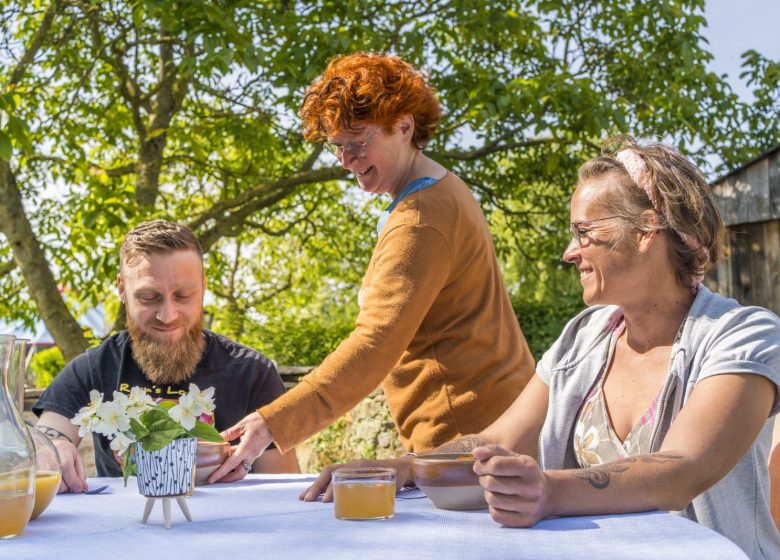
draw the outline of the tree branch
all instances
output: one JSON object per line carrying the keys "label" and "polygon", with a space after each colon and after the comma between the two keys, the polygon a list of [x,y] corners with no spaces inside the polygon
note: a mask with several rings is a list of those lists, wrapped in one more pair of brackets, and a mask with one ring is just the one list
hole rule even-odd
{"label": "tree branch", "polygon": [[[35,302],[37,310],[66,359],[70,360],[85,350],[88,345],[77,322],[70,313],[59,292],[57,284],[46,257],[26,214],[14,173],[8,161],[0,159],[0,229],[7,239],[13,253],[13,263],[3,264],[4,275],[14,269],[8,265],[19,266],[26,286]],[[59,2],[55,0],[48,8],[31,44],[27,49],[14,70],[6,87],[14,86],[20,81],[42,46],[60,6]]]}
{"label": "tree branch", "polygon": [[300,168],[302,172],[306,171],[310,171],[322,152],[324,148],[324,143],[317,143],[312,151],[303,163]]}
{"label": "tree branch", "polygon": [[[174,116],[180,109],[186,96],[188,87],[188,79],[175,64],[173,58],[173,45],[169,31],[161,23],[159,42],[160,48],[158,82],[152,108],[147,120],[146,132],[140,135],[140,144],[135,196],[139,205],[151,207],[155,204],[159,190],[159,180],[165,147],[167,143],[167,130]],[[189,42],[185,48],[191,51],[193,47]],[[157,133],[150,137],[149,132]]]}
{"label": "tree branch", "polygon": [[502,152],[518,148],[525,148],[534,146],[547,144],[552,142],[552,138],[537,138],[522,141],[503,144],[499,141],[494,142],[477,149],[469,151],[453,151],[433,152],[433,155],[440,157],[454,160],[467,161],[476,160],[495,153]]}
{"label": "tree branch", "polygon": [[[215,223],[215,225],[198,236],[202,247],[205,252],[210,251],[211,246],[224,236],[230,237],[238,235],[241,229],[249,216],[263,208],[269,207],[286,197],[298,186],[287,184],[277,189],[276,192],[270,193],[265,197],[255,199],[225,216]],[[190,229],[194,229],[189,223]]]}
{"label": "tree branch", "polygon": [[68,309],[59,292],[57,284],[46,257],[26,215],[22,201],[21,194],[10,166],[5,160],[0,159],[0,229],[7,239],[13,253],[14,260],[21,270],[25,283],[35,302],[37,310],[66,360],[71,360],[87,349],[88,344],[78,324]]}
{"label": "tree branch", "polygon": [[[97,173],[104,173],[109,177],[118,177],[134,173],[136,169],[136,162],[130,163],[113,168],[106,168],[94,162],[87,162],[90,172]],[[69,166],[73,165],[73,162],[54,156],[37,155],[29,158],[28,162],[32,163],[40,161],[45,161],[60,164],[64,166]]]}
{"label": "tree branch", "polygon": [[317,206],[313,205],[306,213],[304,216],[296,220],[291,221],[283,228],[279,230],[273,230],[260,223],[249,220],[245,220],[245,224],[260,230],[265,234],[272,237],[280,237],[285,235],[291,231],[294,227],[303,222],[310,222],[309,219],[316,210]]}
{"label": "tree branch", "polygon": [[17,266],[15,262],[12,260],[5,263],[0,264],[0,278],[12,272]]}
{"label": "tree branch", "polygon": [[245,191],[235,197],[215,203],[212,207],[194,219],[187,225],[194,230],[201,227],[210,220],[221,221],[231,209],[250,204],[255,200],[260,199],[274,192],[285,190],[291,191],[300,185],[342,179],[348,176],[350,172],[340,167],[335,166],[301,172],[274,182],[261,184]]}
{"label": "tree branch", "polygon": [[135,129],[139,136],[144,137],[146,132],[140,109],[144,106],[148,111],[148,106],[131,78],[129,68],[124,64],[123,55],[127,52],[119,48],[119,42],[125,39],[126,33],[122,33],[112,40],[109,47],[113,56],[109,56],[104,48],[106,41],[100,29],[100,22],[97,17],[100,6],[88,3],[80,2],[80,6],[87,19],[92,38],[94,54],[102,59],[113,68],[118,78],[118,89],[120,93],[128,103]]}
{"label": "tree branch", "polygon": [[54,0],[49,6],[45,13],[40,25],[37,30],[32,42],[13,71],[6,87],[10,87],[18,84],[28,67],[32,62],[40,49],[53,23],[56,14],[60,7],[60,0]]}

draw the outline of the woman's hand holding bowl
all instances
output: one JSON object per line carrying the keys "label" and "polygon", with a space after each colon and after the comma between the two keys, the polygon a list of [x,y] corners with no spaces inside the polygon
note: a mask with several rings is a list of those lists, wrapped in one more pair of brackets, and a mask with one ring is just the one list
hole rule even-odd
{"label": "woman's hand holding bowl", "polygon": [[507,527],[530,527],[551,514],[547,511],[550,506],[550,482],[547,476],[532,457],[525,455],[519,455],[498,446],[477,447],[472,452],[477,460],[474,466],[475,473],[479,476],[480,484],[485,490],[485,496],[493,520]]}

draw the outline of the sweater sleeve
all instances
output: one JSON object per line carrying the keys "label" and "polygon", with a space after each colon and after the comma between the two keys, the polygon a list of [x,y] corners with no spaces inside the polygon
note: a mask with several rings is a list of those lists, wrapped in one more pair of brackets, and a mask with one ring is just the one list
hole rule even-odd
{"label": "sweater sleeve", "polygon": [[267,423],[280,450],[286,451],[325,427],[351,409],[380,384],[404,353],[450,274],[451,253],[450,248],[440,233],[431,227],[418,225],[400,225],[383,235],[372,259],[373,273],[369,284],[363,287],[363,300],[354,331],[324,361],[295,387],[272,403],[257,410]]}

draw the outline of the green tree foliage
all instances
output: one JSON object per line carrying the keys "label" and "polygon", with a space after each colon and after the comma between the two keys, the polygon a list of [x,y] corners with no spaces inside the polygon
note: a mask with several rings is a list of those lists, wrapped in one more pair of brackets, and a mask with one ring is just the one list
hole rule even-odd
{"label": "green tree foliage", "polygon": [[56,346],[37,352],[33,357],[30,363],[30,367],[33,373],[36,387],[43,388],[47,387],[62,369],[65,365],[64,359],[60,350]]}
{"label": "green tree foliage", "polygon": [[741,103],[720,77],[705,70],[710,57],[701,34],[703,0],[626,1],[536,0],[316,0],[308,3],[285,0],[2,0],[0,22],[0,301],[0,317],[30,320],[41,315],[67,359],[90,344],[73,319],[81,306],[112,299],[117,269],[117,246],[128,226],[156,216],[189,223],[208,251],[208,277],[214,299],[210,306],[215,323],[249,343],[274,338],[268,329],[328,319],[327,326],[346,324],[375,236],[373,226],[379,203],[362,196],[333,159],[301,139],[296,113],[307,84],[323,70],[329,57],[359,50],[391,51],[426,69],[439,92],[445,118],[428,152],[469,183],[488,216],[513,291],[524,301],[547,301],[560,289],[577,285],[560,265],[569,196],[579,163],[596,153],[601,139],[617,131],[666,138],[701,161],[718,154],[727,166],[744,161],[780,139],[780,127],[765,127],[766,110],[777,118],[777,64],[756,53],[745,56],[745,70],[758,94],[754,106]]}
{"label": "green tree foliage", "polygon": [[536,301],[525,299],[517,299],[512,303],[515,313],[525,334],[530,350],[536,361],[540,360],[543,354],[558,337],[567,322],[585,307],[579,294],[567,294],[563,293],[555,300]]}

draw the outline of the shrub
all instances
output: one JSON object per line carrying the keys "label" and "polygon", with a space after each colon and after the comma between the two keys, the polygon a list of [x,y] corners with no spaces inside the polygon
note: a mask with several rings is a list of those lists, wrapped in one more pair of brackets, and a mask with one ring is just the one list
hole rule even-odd
{"label": "shrub", "polygon": [[59,348],[55,346],[47,349],[38,351],[31,360],[30,367],[34,375],[35,385],[40,388],[46,388],[65,366],[64,358]]}
{"label": "shrub", "polygon": [[585,307],[580,294],[574,295],[562,295],[556,302],[513,301],[513,307],[533,356],[538,361],[546,351],[558,337],[566,323]]}
{"label": "shrub", "polygon": [[317,365],[347,337],[354,325],[350,323],[324,323],[308,320],[290,320],[281,322],[259,326],[253,329],[251,334],[254,344],[250,344],[280,365]]}

